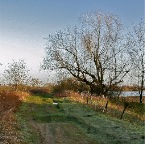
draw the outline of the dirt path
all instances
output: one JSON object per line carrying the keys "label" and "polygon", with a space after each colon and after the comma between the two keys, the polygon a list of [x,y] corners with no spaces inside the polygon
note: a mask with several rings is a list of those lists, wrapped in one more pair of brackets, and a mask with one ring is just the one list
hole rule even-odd
{"label": "dirt path", "polygon": [[43,144],[54,144],[53,137],[52,133],[51,132],[47,123],[41,123],[43,124],[32,121],[31,123],[32,127],[36,130],[34,131],[37,131],[39,136],[40,136],[40,143]]}

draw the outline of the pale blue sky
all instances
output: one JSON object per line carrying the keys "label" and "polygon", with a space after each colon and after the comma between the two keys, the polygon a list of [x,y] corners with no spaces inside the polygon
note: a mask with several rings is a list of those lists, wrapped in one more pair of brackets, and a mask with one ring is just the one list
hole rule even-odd
{"label": "pale blue sky", "polygon": [[118,15],[123,23],[128,26],[132,25],[132,23],[138,23],[141,19],[144,19],[144,7],[145,5],[144,0],[0,0],[0,62],[4,65],[0,67],[0,70],[4,69],[8,62],[12,62],[12,59],[17,60],[21,58],[25,59],[27,63],[29,69],[31,69],[31,73],[36,77],[42,78],[44,79],[45,74],[38,72],[39,65],[44,55],[45,42],[44,38],[46,38],[49,34],[67,27],[68,26],[73,26],[79,23],[78,18],[83,14],[94,11],[98,11],[109,12]]}

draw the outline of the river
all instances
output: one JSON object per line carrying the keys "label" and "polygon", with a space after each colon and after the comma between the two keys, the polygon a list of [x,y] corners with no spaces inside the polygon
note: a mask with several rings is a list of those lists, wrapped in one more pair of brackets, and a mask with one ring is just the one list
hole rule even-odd
{"label": "river", "polygon": [[[123,91],[120,95],[124,97],[129,96],[139,96],[139,92],[137,91]],[[145,91],[143,91],[143,96],[145,96]]]}

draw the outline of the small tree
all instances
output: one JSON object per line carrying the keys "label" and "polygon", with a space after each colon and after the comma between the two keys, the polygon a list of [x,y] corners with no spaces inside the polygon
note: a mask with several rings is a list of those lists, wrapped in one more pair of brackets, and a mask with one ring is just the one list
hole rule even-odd
{"label": "small tree", "polygon": [[144,22],[140,22],[137,26],[134,27],[133,32],[130,33],[128,37],[128,41],[130,46],[129,48],[129,52],[131,60],[132,65],[133,63],[133,68],[131,72],[133,76],[133,80],[134,79],[136,84],[138,84],[138,89],[140,96],[140,103],[142,103],[143,92],[144,88],[145,74],[145,24]]}
{"label": "small tree", "polygon": [[6,81],[6,83],[11,85],[14,89],[14,90],[18,90],[19,86],[22,86],[28,84],[29,75],[28,74],[29,70],[27,69],[26,64],[24,60],[21,60],[17,61],[13,61],[13,62],[8,64],[8,68],[4,71],[4,77]]}
{"label": "small tree", "polygon": [[31,86],[33,87],[37,87],[41,85],[42,83],[42,81],[37,78],[31,78],[30,83]]}

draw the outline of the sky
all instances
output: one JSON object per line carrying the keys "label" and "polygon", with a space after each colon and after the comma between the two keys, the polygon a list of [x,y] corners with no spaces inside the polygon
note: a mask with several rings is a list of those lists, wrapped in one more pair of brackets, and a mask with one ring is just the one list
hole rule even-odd
{"label": "sky", "polygon": [[49,81],[53,79],[48,76],[46,72],[40,70],[40,64],[42,61],[45,54],[46,41],[45,38],[47,38],[49,34],[53,33],[60,30],[64,29],[69,26],[76,26],[79,22],[79,17],[84,14],[93,12],[94,11],[99,11],[112,13],[119,16],[123,24],[129,27],[130,26],[135,23],[137,23],[142,19],[144,19],[144,15],[145,13],[144,9],[145,5],[145,0],[0,0],[0,63],[2,63],[2,66],[0,66],[0,74],[2,74],[4,69],[6,69],[8,64],[12,62],[12,60],[18,61],[20,59],[24,59],[30,72],[33,77],[41,79],[45,82]]}

